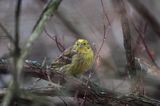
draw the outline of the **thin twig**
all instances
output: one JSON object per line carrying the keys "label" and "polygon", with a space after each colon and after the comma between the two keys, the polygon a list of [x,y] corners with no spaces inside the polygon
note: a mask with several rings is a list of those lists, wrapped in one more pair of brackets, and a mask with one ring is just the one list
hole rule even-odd
{"label": "thin twig", "polygon": [[4,33],[5,33],[7,38],[13,43],[14,43],[14,38],[13,40],[12,36],[8,31],[2,24],[3,23],[0,23],[0,27]]}
{"label": "thin twig", "polygon": [[65,106],[68,106],[66,102],[63,98],[63,97],[58,96],[59,99],[63,102]]}
{"label": "thin twig", "polygon": [[150,52],[145,40],[143,36],[145,34],[139,30],[134,23],[132,23],[135,29],[139,36],[139,37],[141,40],[144,46],[147,53],[147,54],[151,60],[154,65],[158,68],[159,68],[159,67],[155,61],[151,53]]}
{"label": "thin twig", "polygon": [[156,34],[159,38],[160,36],[160,29],[159,31],[160,27],[160,23],[157,19],[151,12],[150,10],[149,12],[149,10],[144,4],[139,1],[141,0],[127,0],[134,8],[146,21],[150,24],[153,29],[157,34]]}
{"label": "thin twig", "polygon": [[[96,54],[96,57],[95,59],[96,61],[102,48],[106,39],[106,38],[107,37],[105,36],[110,32],[105,30],[109,28],[108,27],[106,28],[105,22],[103,26],[103,32],[104,30],[103,35],[103,39],[99,49],[98,50]],[[108,17],[107,13],[105,11],[104,7],[103,0],[101,0],[102,9],[105,16],[105,18],[109,24],[108,26],[111,26],[111,24]],[[107,34],[106,34],[106,33],[107,33]]]}
{"label": "thin twig", "polygon": [[44,31],[49,38],[56,42],[56,44],[60,52],[63,52],[65,49],[64,45],[59,41],[56,35],[52,36],[50,35],[46,29],[45,27],[44,30]]}
{"label": "thin twig", "polygon": [[[103,28],[104,33],[103,34],[103,39],[99,49],[96,54],[95,59],[95,61],[98,59],[100,52],[103,46],[106,39],[106,36],[108,33],[110,32],[108,30],[107,32],[108,32],[106,35],[106,32],[106,26],[104,22],[104,28],[103,26],[104,30]],[[103,3],[103,1],[101,0],[102,9],[105,16],[105,18],[109,24],[109,26],[111,26],[108,16],[105,11]],[[84,100],[81,104],[81,106],[83,106],[85,104],[86,98],[86,92],[85,90],[83,98]],[[89,77],[86,83],[87,87],[92,76],[92,71],[89,75]],[[108,28],[107,27],[107,29],[108,29]]]}
{"label": "thin twig", "polygon": [[[137,47],[140,43],[141,39],[139,35],[136,41],[136,44],[133,50],[136,54],[137,48]],[[147,29],[147,23],[145,23],[145,26],[144,24],[143,28],[141,32],[143,33],[143,37]],[[133,22],[132,23],[133,25]]]}
{"label": "thin twig", "polygon": [[111,24],[108,16],[106,10],[105,12],[105,8],[104,5],[103,0],[101,0],[101,3],[104,15],[105,15],[105,19],[106,18],[109,25],[110,27],[111,25]]}

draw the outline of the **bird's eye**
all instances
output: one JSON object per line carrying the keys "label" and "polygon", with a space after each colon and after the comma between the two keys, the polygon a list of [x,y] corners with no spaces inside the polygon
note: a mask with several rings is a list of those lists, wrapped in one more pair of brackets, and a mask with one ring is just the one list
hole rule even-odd
{"label": "bird's eye", "polygon": [[83,45],[86,45],[86,43],[83,43]]}

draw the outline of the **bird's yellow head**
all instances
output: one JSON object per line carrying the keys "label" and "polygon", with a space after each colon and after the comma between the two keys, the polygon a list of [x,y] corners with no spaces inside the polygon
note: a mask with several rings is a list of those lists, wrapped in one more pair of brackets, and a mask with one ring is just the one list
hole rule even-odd
{"label": "bird's yellow head", "polygon": [[90,53],[88,52],[92,51],[92,49],[88,41],[84,39],[79,39],[75,42],[74,46],[75,50],[80,53]]}

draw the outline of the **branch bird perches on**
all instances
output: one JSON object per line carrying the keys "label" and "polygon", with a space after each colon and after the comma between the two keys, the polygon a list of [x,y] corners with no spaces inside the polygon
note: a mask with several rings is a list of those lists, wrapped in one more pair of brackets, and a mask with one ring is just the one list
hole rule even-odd
{"label": "branch bird perches on", "polygon": [[[28,62],[29,61],[25,62],[24,67],[22,71],[25,76],[27,75],[31,77],[39,78],[44,80],[49,81],[51,80],[54,83],[61,82],[62,85],[61,85],[59,89],[55,88],[47,89],[43,90],[35,89],[30,90],[30,89],[27,90],[22,88],[19,90],[25,91],[23,92],[28,92],[32,93],[36,95],[43,96],[51,96],[56,97],[54,96],[59,96],[59,93],[56,92],[67,91],[68,91],[70,95],[70,96],[74,96],[74,95],[78,90],[78,94],[77,97],[83,99],[84,93],[86,93],[86,95],[85,96],[87,101],[94,104],[106,105],[107,104],[112,106],[114,102],[117,106],[119,106],[119,104],[124,105],[139,106],[144,105],[151,106],[155,106],[160,105],[160,101],[155,99],[144,96],[139,95],[139,96],[131,94],[126,95],[103,88],[99,86],[95,83],[91,81],[89,81],[88,85],[86,85],[86,81],[89,79],[78,80],[80,79],[74,77],[65,75],[56,71],[52,70],[49,68],[41,67],[41,64],[37,62],[38,63],[32,63],[32,61]],[[0,74],[8,74],[9,72],[7,69],[7,61],[1,59],[0,66]],[[48,71],[50,71],[49,77],[51,78],[49,80],[48,78]],[[4,96],[5,92],[3,92],[0,96]],[[141,65],[145,65],[142,63],[141,61]]]}

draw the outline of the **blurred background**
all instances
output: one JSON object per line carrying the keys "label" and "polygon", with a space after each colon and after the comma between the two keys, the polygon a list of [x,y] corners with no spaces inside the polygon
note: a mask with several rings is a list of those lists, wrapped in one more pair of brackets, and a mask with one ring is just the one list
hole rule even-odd
{"label": "blurred background", "polygon": [[[108,89],[115,90],[124,93],[130,92],[130,82],[124,77],[120,77],[119,73],[125,72],[126,64],[126,58],[124,46],[122,29],[121,22],[121,14],[120,5],[118,0],[63,0],[59,7],[57,12],[53,17],[49,19],[45,26],[45,30],[40,36],[34,43],[26,59],[35,60],[41,62],[46,58],[48,62],[52,61],[62,52],[56,47],[56,42],[49,37],[45,32],[45,31],[52,36],[56,36],[57,38],[64,46],[66,48],[73,44],[76,39],[80,38],[84,38],[90,41],[90,42],[97,52],[101,48],[99,54],[99,58],[96,62],[95,71],[96,75],[93,77],[97,77],[95,79],[99,81],[99,84]],[[141,40],[137,44],[138,35],[133,26],[132,23],[134,23],[138,29],[143,30],[146,25],[147,27],[144,33],[144,39],[150,52],[159,67],[160,62],[159,57],[160,50],[159,45],[160,45],[159,38],[147,21],[145,21],[141,14],[137,13],[135,9],[127,2],[125,2],[128,18],[129,22],[131,23],[130,28],[131,31],[133,48],[135,49],[135,56],[149,61],[151,65],[153,63],[146,53],[146,49]],[[27,39],[30,35],[35,24],[48,0],[22,0],[22,9],[20,19],[20,45],[23,47]],[[14,0],[0,0],[0,23],[4,25],[12,36],[14,33],[14,24],[15,20],[14,17],[14,13],[16,1]],[[160,20],[160,0],[139,0],[151,13],[159,22]],[[10,45],[9,40],[5,37],[5,33],[0,29],[0,58],[4,55],[9,52]],[[152,85],[148,84],[144,86],[146,92],[153,96],[158,95],[157,88],[158,90],[159,85]],[[40,82],[39,86],[44,85],[48,82]],[[2,76],[6,81],[10,78]],[[104,36],[104,31],[107,33]],[[31,81],[27,86],[32,83]],[[104,39],[104,44],[102,44]],[[106,18],[107,15],[108,21]]]}

